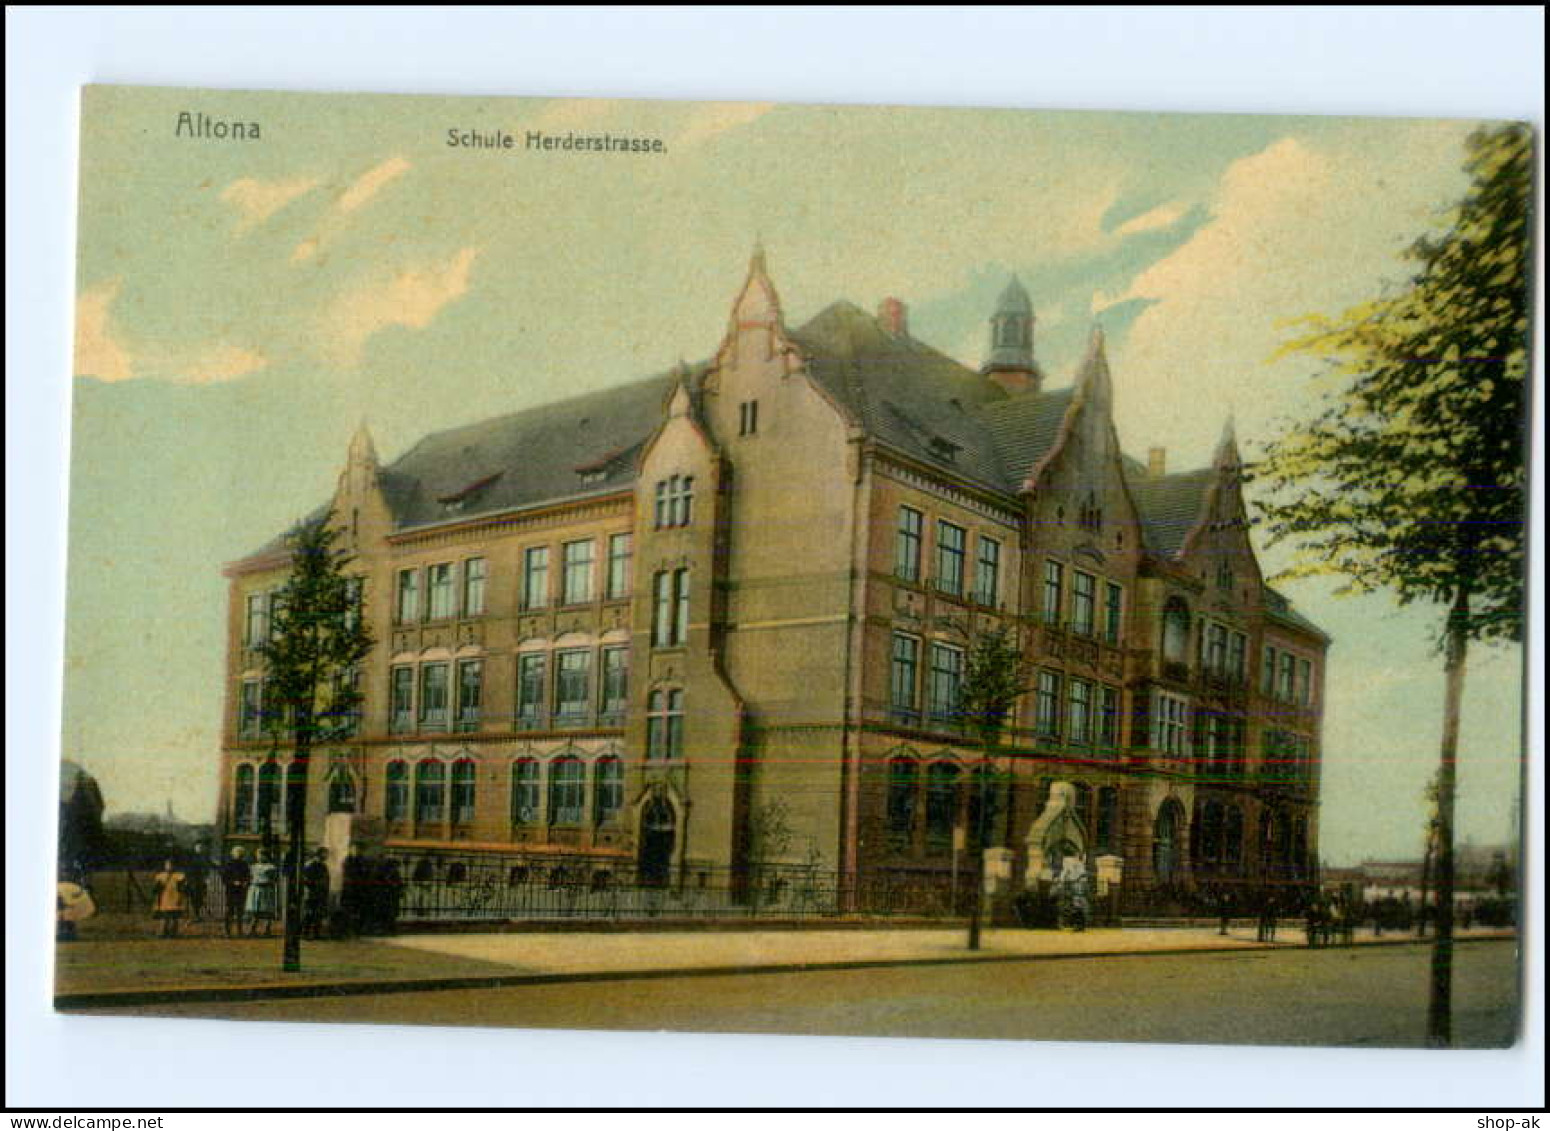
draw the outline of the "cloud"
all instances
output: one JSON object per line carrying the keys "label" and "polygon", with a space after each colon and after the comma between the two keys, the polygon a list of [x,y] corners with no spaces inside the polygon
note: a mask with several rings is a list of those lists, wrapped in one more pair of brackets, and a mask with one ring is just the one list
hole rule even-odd
{"label": "cloud", "polygon": [[177,368],[185,374],[181,382],[189,384],[209,384],[234,380],[263,368],[268,364],[268,359],[262,354],[233,345],[222,343],[199,351],[178,364]]}
{"label": "cloud", "polygon": [[381,163],[355,180],[340,197],[337,203],[338,211],[346,213],[353,211],[366,203],[384,187],[411,169],[411,163],[401,157],[393,157]]}
{"label": "cloud", "polygon": [[112,278],[82,293],[77,298],[74,371],[77,376],[90,376],[106,382],[122,381],[134,377],[133,359],[121,343],[114,338],[110,324],[110,310],[121,289],[122,280]]}
{"label": "cloud", "polygon": [[728,131],[751,123],[774,109],[774,103],[710,103],[698,106],[693,110],[676,142],[676,148],[685,149],[704,143]]}
{"label": "cloud", "polygon": [[1155,208],[1126,222],[1115,229],[1114,235],[1124,237],[1147,231],[1171,226],[1183,217],[1188,210],[1186,205],[1181,202],[1173,202]]}
{"label": "cloud", "polygon": [[1141,273],[1123,295],[1103,297],[1111,301],[1146,300],[1151,303],[1136,319],[1115,360],[1118,418],[1122,438],[1133,447],[1165,439],[1180,455],[1169,462],[1181,467],[1206,460],[1230,404],[1238,406],[1239,434],[1252,445],[1270,435],[1277,418],[1307,413],[1307,363],[1295,359],[1267,364],[1285,337],[1284,321],[1315,311],[1333,313],[1380,293],[1385,282],[1403,275],[1397,252],[1426,229],[1426,216],[1450,195],[1458,162],[1458,136],[1423,124],[1401,134],[1390,127],[1382,146],[1364,145],[1360,134],[1314,141],[1287,136],[1227,166],[1210,201],[1210,218],[1185,244]]}
{"label": "cloud", "polygon": [[378,331],[394,325],[417,329],[427,327],[442,308],[467,292],[470,272],[477,255],[476,247],[463,247],[448,261],[402,269],[385,281],[367,283],[340,295],[325,312],[325,350],[338,361],[352,365],[358,363],[367,340]]}
{"label": "cloud", "polygon": [[222,191],[220,199],[236,208],[240,214],[234,233],[239,234],[262,223],[281,208],[317,186],[319,182],[316,178],[297,177],[288,180],[262,181],[252,178],[243,178],[233,182]]}

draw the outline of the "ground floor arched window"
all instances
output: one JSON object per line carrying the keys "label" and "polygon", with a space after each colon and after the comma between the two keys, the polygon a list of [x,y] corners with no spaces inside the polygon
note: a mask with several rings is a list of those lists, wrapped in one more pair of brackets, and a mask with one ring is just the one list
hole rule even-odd
{"label": "ground floor arched window", "polygon": [[250,833],[254,831],[255,781],[255,771],[253,765],[244,763],[236,767],[234,779],[233,802],[233,830],[239,833]]}
{"label": "ground floor arched window", "polygon": [[1173,883],[1179,879],[1182,866],[1182,840],[1185,822],[1182,808],[1176,801],[1168,800],[1160,809],[1154,825],[1153,848],[1153,869],[1155,881],[1161,884]]}
{"label": "ground floor arched window", "polygon": [[341,768],[334,770],[330,777],[327,799],[328,813],[352,813],[356,811],[357,801],[356,783],[353,774],[349,771]]}

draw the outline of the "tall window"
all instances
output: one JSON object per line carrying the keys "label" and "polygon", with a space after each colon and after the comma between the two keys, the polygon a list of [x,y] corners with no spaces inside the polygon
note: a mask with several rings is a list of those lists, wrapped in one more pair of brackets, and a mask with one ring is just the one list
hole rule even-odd
{"label": "tall window", "polygon": [[963,528],[939,519],[937,534],[937,582],[938,588],[952,595],[962,594],[966,535]]}
{"label": "tall window", "polygon": [[245,641],[249,647],[254,647],[267,641],[269,635],[268,602],[267,594],[250,594],[246,599],[246,616]]}
{"label": "tall window", "polygon": [[388,763],[385,776],[385,804],[384,815],[388,821],[402,821],[408,817],[410,792],[408,765],[402,761],[396,760]]}
{"label": "tall window", "polygon": [[582,821],[584,801],[584,766],[580,759],[572,756],[564,756],[554,760],[549,766],[549,820],[551,825],[568,826],[579,825]]}
{"label": "tall window", "polygon": [[541,799],[540,782],[540,767],[536,760],[528,758],[520,760],[514,764],[512,771],[511,812],[512,824],[520,826],[529,826],[537,823]]}
{"label": "tall window", "polygon": [[455,824],[471,824],[474,820],[476,809],[477,767],[475,761],[465,758],[457,761],[452,765],[451,786],[452,819]]}
{"label": "tall window", "polygon": [[593,813],[594,823],[600,826],[614,824],[623,806],[624,792],[622,763],[618,757],[607,756],[598,760],[594,768],[594,798]]}
{"label": "tall window", "polygon": [[1097,801],[1097,814],[1095,824],[1095,847],[1099,853],[1111,853],[1116,851],[1117,847],[1119,791],[1114,787],[1103,787],[1098,790]]}
{"label": "tall window", "polygon": [[1228,659],[1228,629],[1223,625],[1212,623],[1207,627],[1207,643],[1206,666],[1207,670],[1219,674],[1226,674]]}
{"label": "tall window", "polygon": [[421,667],[419,718],[421,728],[430,730],[445,730],[448,723],[448,665],[444,663],[429,663]]}
{"label": "tall window", "polygon": [[994,607],[999,601],[999,579],[1001,548],[1000,541],[982,536],[979,539],[979,549],[976,573],[976,599],[981,604]]}
{"label": "tall window", "polygon": [[585,721],[589,713],[590,697],[590,674],[591,654],[588,649],[560,651],[557,655],[555,698],[556,722],[560,725],[575,725]]}
{"label": "tall window", "polygon": [[669,691],[657,690],[650,693],[647,703],[647,757],[651,760],[669,760],[678,758],[682,752],[683,694],[681,690],[674,689]]}
{"label": "tall window", "polygon": [[957,818],[959,770],[950,763],[936,762],[928,766],[926,776],[926,835],[928,849],[940,851],[950,847]]}
{"label": "tall window", "polygon": [[480,727],[482,703],[482,659],[468,659],[457,662],[457,730],[463,732],[477,731]]}
{"label": "tall window", "polygon": [[671,571],[658,571],[653,578],[653,645],[659,647],[677,646],[686,643],[688,627],[689,569],[682,568]]}
{"label": "tall window", "polygon": [[426,759],[416,763],[415,780],[415,819],[417,824],[432,824],[441,822],[444,818],[445,808],[445,790],[446,768],[444,763],[434,759]]}
{"label": "tall window", "polygon": [[1104,637],[1106,643],[1118,646],[1122,633],[1122,611],[1123,601],[1122,586],[1109,582],[1106,586]]}
{"label": "tall window", "polygon": [[609,599],[617,599],[627,596],[629,592],[629,572],[632,550],[631,534],[627,533],[610,535],[608,542],[608,555],[606,595]]}
{"label": "tall window", "polygon": [[546,607],[548,600],[549,547],[533,547],[527,549],[524,554],[522,593],[522,609],[536,609]]}
{"label": "tall window", "polygon": [[1153,747],[1169,755],[1179,756],[1184,753],[1188,709],[1186,700],[1159,692],[1156,698],[1156,734]]}
{"label": "tall window", "polygon": [[917,763],[911,758],[898,757],[891,760],[889,766],[886,806],[887,828],[891,838],[898,847],[907,846],[913,831],[915,819],[916,794],[918,786],[919,770]]}
{"label": "tall window", "polygon": [[1117,748],[1119,744],[1120,720],[1120,692],[1118,688],[1105,685],[1100,688],[1100,706],[1098,720],[1098,741],[1101,746],[1110,749]]}
{"label": "tall window", "polygon": [[403,569],[398,572],[395,614],[395,622],[401,624],[410,624],[419,619],[419,583],[420,575],[418,569]]}
{"label": "tall window", "polygon": [[1304,705],[1312,704],[1312,666],[1310,660],[1298,659],[1297,664],[1297,674],[1296,701]]}
{"label": "tall window", "polygon": [[1162,647],[1164,660],[1171,663],[1184,664],[1188,662],[1190,619],[1188,609],[1179,598],[1170,598],[1165,607],[1163,616]]}
{"label": "tall window", "polygon": [[752,435],[757,433],[758,425],[758,404],[757,399],[740,403],[740,416],[739,435]]}
{"label": "tall window", "polygon": [[692,521],[693,477],[675,475],[656,483],[656,496],[655,524],[658,529],[688,526]]}
{"label": "tall window", "polygon": [[1278,695],[1284,701],[1291,702],[1294,698],[1294,676],[1296,657],[1288,653],[1281,653],[1279,660],[1278,685]]}
{"label": "tall window", "polygon": [[390,699],[390,730],[394,733],[407,733],[413,729],[414,669],[409,666],[395,666],[391,672]]}
{"label": "tall window", "polygon": [[1059,736],[1060,691],[1061,677],[1058,673],[1042,669],[1037,676],[1035,700],[1035,730],[1040,737],[1055,738]]}
{"label": "tall window", "polygon": [[1184,821],[1182,808],[1177,802],[1170,800],[1163,804],[1154,825],[1153,852],[1153,870],[1155,880],[1160,883],[1168,883],[1177,880],[1182,861],[1181,844],[1182,828]]}
{"label": "tall window", "polygon": [[1247,638],[1243,633],[1233,632],[1229,644],[1228,671],[1237,680],[1241,682],[1247,677],[1246,661]]}
{"label": "tall window", "polygon": [[1043,618],[1046,624],[1057,625],[1061,622],[1064,568],[1061,563],[1046,560],[1045,567],[1043,605]]}
{"label": "tall window", "polygon": [[365,583],[363,578],[359,577],[346,578],[346,591],[347,609],[345,618],[347,626],[352,631],[359,627],[364,609],[364,593]]}
{"label": "tall window", "polygon": [[1265,646],[1262,653],[1261,672],[1261,693],[1266,696],[1273,695],[1278,652],[1274,647]]}
{"label": "tall window", "polygon": [[544,709],[547,656],[543,653],[526,653],[519,656],[518,664],[517,711],[517,726],[522,729],[533,729],[542,727],[544,720]]}
{"label": "tall window", "polygon": [[1091,740],[1092,685],[1084,680],[1072,679],[1068,685],[1068,726],[1067,737],[1071,743],[1087,745]]}
{"label": "tall window", "polygon": [[931,650],[931,664],[929,702],[932,718],[937,721],[958,722],[960,714],[960,692],[963,673],[964,653],[960,648],[933,642]]}
{"label": "tall window", "polygon": [[473,558],[466,561],[463,568],[463,615],[467,617],[479,616],[484,614],[486,606],[486,587],[487,567],[485,558]]}
{"label": "tall window", "polygon": [[923,527],[923,517],[920,511],[901,505],[896,540],[895,573],[901,579],[914,582],[919,580]]}
{"label": "tall window", "polygon": [[894,710],[912,718],[918,711],[918,676],[920,652],[920,640],[903,634],[894,633],[891,662],[891,702]]}
{"label": "tall window", "polygon": [[249,679],[242,682],[238,722],[239,738],[255,739],[261,736],[263,729],[262,694],[262,681],[258,679]]}
{"label": "tall window", "polygon": [[569,605],[589,602],[592,598],[594,553],[594,542],[589,540],[566,543],[563,548],[563,603]]}
{"label": "tall window", "polygon": [[1072,598],[1072,628],[1075,633],[1085,636],[1092,636],[1095,630],[1096,600],[1096,578],[1092,575],[1079,571],[1073,571]]}
{"label": "tall window", "polygon": [[450,618],[453,614],[454,603],[453,566],[450,562],[431,565],[427,569],[428,619],[435,620]]}
{"label": "tall window", "polygon": [[279,808],[281,791],[281,775],[279,766],[272,760],[264,763],[258,770],[257,801],[257,821],[259,831],[267,831],[273,828]]}
{"label": "tall window", "polygon": [[609,647],[602,650],[602,677],[601,710],[605,720],[616,722],[622,719],[627,709],[628,695],[628,647]]}
{"label": "tall window", "polygon": [[255,781],[255,772],[252,765],[244,763],[235,769],[232,810],[234,831],[241,833],[248,833],[254,831]]}

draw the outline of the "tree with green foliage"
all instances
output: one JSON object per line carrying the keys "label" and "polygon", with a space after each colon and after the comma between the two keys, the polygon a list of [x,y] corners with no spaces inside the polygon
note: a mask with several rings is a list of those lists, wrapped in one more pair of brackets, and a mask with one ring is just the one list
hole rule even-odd
{"label": "tree with green foliage", "polygon": [[1001,741],[1005,726],[1020,696],[1028,690],[1031,668],[1014,626],[999,624],[970,631],[963,678],[959,687],[958,714],[981,744],[983,763],[975,777],[976,801],[976,891],[972,906],[967,949],[979,950],[984,899],[985,850],[993,815],[992,771],[992,760]]}
{"label": "tree with green foliage", "polygon": [[1281,350],[1327,359],[1338,388],[1325,394],[1316,417],[1287,430],[1270,444],[1255,477],[1268,492],[1259,503],[1273,543],[1289,542],[1299,553],[1287,576],[1337,575],[1346,578],[1340,592],[1388,591],[1403,605],[1425,601],[1443,610],[1439,636],[1446,678],[1437,792],[1436,923],[1427,1039],[1434,1047],[1450,1045],[1456,770],[1460,710],[1470,643],[1521,640],[1523,619],[1526,387],[1529,370],[1531,135],[1527,127],[1510,123],[1479,129],[1466,140],[1467,192],[1437,228],[1407,249],[1414,271],[1401,289],[1331,318],[1311,317],[1299,323],[1303,332]]}
{"label": "tree with green foliage", "polygon": [[264,664],[273,734],[291,747],[292,763],[285,782],[290,844],[282,969],[299,972],[307,784],[312,751],[319,745],[342,740],[355,733],[360,696],[355,674],[375,643],[362,615],[360,583],[345,572],[353,558],[336,546],[339,535],[327,515],[300,525],[289,537],[291,569],[274,612],[269,639],[257,648]]}

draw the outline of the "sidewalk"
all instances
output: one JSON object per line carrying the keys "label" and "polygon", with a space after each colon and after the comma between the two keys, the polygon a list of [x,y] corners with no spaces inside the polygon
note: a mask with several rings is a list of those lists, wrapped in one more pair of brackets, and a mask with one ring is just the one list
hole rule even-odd
{"label": "sidewalk", "polygon": [[[1276,944],[1257,943],[1253,931],[1235,927],[1225,938],[1214,928],[1095,929],[1084,932],[987,929],[979,951],[967,951],[963,927],[925,930],[842,930],[709,932],[429,934],[370,940],[307,942],[303,948],[304,974],[286,975],[279,972],[280,940],[150,940],[85,942],[60,946],[56,991],[57,1008],[106,1008],[176,1001],[213,1001],[494,987],[617,979],[979,962],[1027,961],[1164,954],[1262,951],[1302,947],[1303,933],[1282,928]],[[1355,940],[1359,946],[1430,944],[1409,934],[1374,937],[1363,931]],[[1457,934],[1460,941],[1515,937],[1511,930],[1477,929]]]}

